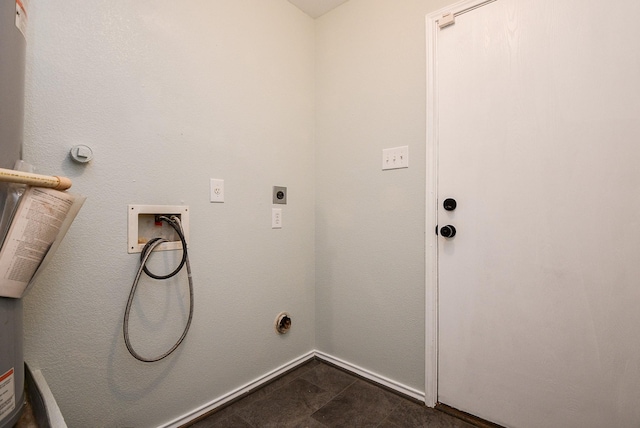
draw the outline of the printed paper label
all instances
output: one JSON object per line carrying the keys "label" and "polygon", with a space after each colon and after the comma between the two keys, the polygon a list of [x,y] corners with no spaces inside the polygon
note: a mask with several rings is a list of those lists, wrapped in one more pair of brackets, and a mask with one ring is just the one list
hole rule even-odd
{"label": "printed paper label", "polygon": [[0,375],[0,420],[1,420],[15,409],[15,405],[16,403],[15,398],[14,375],[14,370],[13,368],[5,373]]}
{"label": "printed paper label", "polygon": [[45,263],[52,250],[53,246],[61,240],[75,214],[71,213],[76,197],[69,193],[42,187],[29,187],[22,197],[16,210],[6,237],[0,251],[0,296],[16,298],[20,298],[38,271]]}
{"label": "printed paper label", "polygon": [[16,15],[15,22],[16,26],[20,31],[26,40],[27,21],[28,22],[27,12],[28,0],[16,0]]}

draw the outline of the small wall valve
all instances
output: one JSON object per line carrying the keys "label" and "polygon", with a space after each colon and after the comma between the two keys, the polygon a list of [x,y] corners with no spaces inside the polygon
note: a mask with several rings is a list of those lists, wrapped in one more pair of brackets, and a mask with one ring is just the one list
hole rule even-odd
{"label": "small wall valve", "polygon": [[80,163],[86,163],[90,162],[93,158],[93,153],[91,148],[85,145],[76,145],[70,150],[70,154],[73,160]]}

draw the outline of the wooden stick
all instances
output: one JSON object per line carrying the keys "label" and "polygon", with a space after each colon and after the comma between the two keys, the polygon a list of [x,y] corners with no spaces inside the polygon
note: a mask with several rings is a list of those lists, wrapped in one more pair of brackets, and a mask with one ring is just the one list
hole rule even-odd
{"label": "wooden stick", "polygon": [[64,190],[68,189],[72,186],[72,182],[68,177],[50,176],[42,175],[6,169],[0,168],[0,182],[9,182],[29,185],[31,186],[53,188],[57,190]]}

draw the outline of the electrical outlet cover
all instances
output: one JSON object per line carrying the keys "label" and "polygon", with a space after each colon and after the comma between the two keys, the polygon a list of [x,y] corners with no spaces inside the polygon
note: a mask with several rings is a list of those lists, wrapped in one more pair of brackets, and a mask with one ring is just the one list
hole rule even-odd
{"label": "electrical outlet cover", "polygon": [[224,180],[220,179],[216,179],[210,178],[210,202],[215,203],[224,203]]}

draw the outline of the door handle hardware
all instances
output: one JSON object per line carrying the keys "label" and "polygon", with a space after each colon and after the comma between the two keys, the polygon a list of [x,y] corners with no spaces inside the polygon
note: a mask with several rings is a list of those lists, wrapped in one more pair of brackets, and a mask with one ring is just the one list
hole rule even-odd
{"label": "door handle hardware", "polygon": [[452,225],[445,225],[447,226],[443,226],[440,230],[440,235],[446,238],[453,238],[456,234],[456,228]]}
{"label": "door handle hardware", "polygon": [[444,209],[448,211],[452,211],[456,209],[457,205],[457,203],[455,199],[451,198],[448,198],[444,200],[443,205]]}

